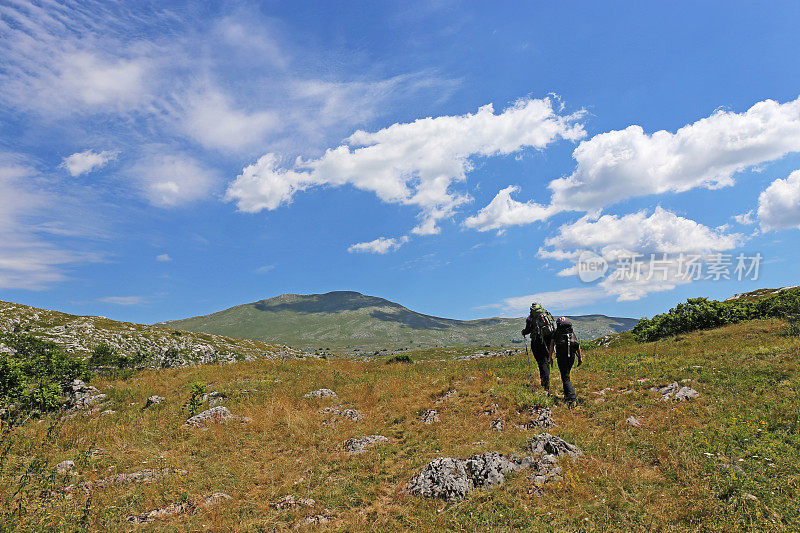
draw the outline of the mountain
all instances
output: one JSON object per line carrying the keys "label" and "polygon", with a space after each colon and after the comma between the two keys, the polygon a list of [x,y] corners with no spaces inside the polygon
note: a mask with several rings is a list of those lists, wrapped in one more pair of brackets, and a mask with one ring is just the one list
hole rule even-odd
{"label": "mountain", "polygon": [[[107,344],[119,354],[131,357],[140,355],[147,366],[162,366],[169,351],[169,366],[184,366],[203,363],[228,362],[266,357],[270,358],[303,356],[302,352],[291,348],[262,342],[202,333],[184,332],[162,327],[115,321],[104,317],[75,315],[37,308],[15,303],[0,301],[0,333],[26,333],[45,340],[53,341],[69,353],[87,356],[101,344]],[[7,349],[0,339],[0,351]]]}
{"label": "mountain", "polygon": [[[287,344],[307,350],[323,350],[327,348],[356,353],[417,347],[452,346],[504,346],[523,342],[520,332],[524,324],[524,318],[491,318],[465,321],[442,318],[418,313],[388,300],[351,291],[335,291],[330,293],[309,295],[287,294],[237,306],[207,315],[165,322],[158,324],[172,328]],[[601,315],[571,316],[577,335],[584,339],[591,339],[607,334],[628,330],[636,324],[637,319],[612,317]]]}

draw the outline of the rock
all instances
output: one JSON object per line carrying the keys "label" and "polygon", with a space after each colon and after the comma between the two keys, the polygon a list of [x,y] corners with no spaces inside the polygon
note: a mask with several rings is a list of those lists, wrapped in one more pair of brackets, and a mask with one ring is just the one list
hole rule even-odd
{"label": "rock", "polygon": [[177,503],[173,503],[163,508],[156,509],[137,515],[127,517],[127,521],[132,524],[149,523],[158,520],[170,518],[181,515],[192,514],[201,509],[216,505],[232,498],[226,493],[218,492],[194,499],[188,502]]}
{"label": "rock", "polygon": [[430,424],[435,423],[440,421],[439,415],[437,411],[432,409],[428,409],[427,411],[420,416],[420,420],[425,424]]}
{"label": "rock", "polygon": [[492,422],[490,426],[491,429],[497,431],[502,431],[504,428],[504,420],[501,416],[493,421]]}
{"label": "rock", "polygon": [[556,436],[551,435],[547,433],[543,433],[534,436],[525,446],[525,449],[536,454],[560,456],[558,455],[565,455],[575,457],[582,455],[582,450],[576,446]]}
{"label": "rock", "polygon": [[552,455],[545,455],[537,462],[530,467],[535,471],[529,477],[538,487],[550,481],[560,481],[562,478],[562,471],[559,465],[558,467],[556,456]]}
{"label": "rock", "polygon": [[145,405],[144,408],[147,408],[152,406],[161,404],[165,399],[165,398],[157,395],[153,395],[149,397],[148,397]]}
{"label": "rock", "polygon": [[56,471],[60,474],[65,474],[75,469],[75,463],[71,460],[66,460],[61,462],[56,465]]}
{"label": "rock", "polygon": [[329,414],[333,416],[324,424],[331,424],[339,421],[343,419],[351,421],[359,421],[364,419],[364,414],[354,408],[346,408],[341,405],[337,406],[327,407],[319,411],[319,414]]}
{"label": "rock", "polygon": [[635,427],[640,427],[641,425],[641,420],[634,416],[631,416],[626,419],[626,423],[630,426]]}
{"label": "rock", "polygon": [[650,391],[660,393],[662,401],[668,401],[672,399],[679,401],[685,401],[699,397],[699,393],[690,387],[686,386],[681,386],[677,381],[670,384],[662,386],[657,386],[650,388]]}
{"label": "rock", "polygon": [[190,418],[184,423],[184,427],[194,427],[198,428],[208,424],[224,424],[234,418],[231,412],[224,406],[217,406],[202,412]]}
{"label": "rock", "polygon": [[555,426],[556,424],[552,417],[551,409],[546,407],[540,408],[532,408],[531,413],[532,419],[529,426],[538,427],[542,427],[546,428]]}
{"label": "rock", "polygon": [[545,477],[547,472],[553,470],[553,465],[558,468],[553,457],[536,461],[533,457],[519,457],[508,456],[495,452],[485,452],[473,456],[465,460],[446,457],[437,458],[424,467],[422,471],[408,482],[403,491],[412,495],[449,500],[457,500],[465,498],[476,488],[504,484],[506,474],[530,467]]}
{"label": "rock", "polygon": [[354,455],[363,453],[368,449],[374,446],[388,441],[387,437],[380,435],[367,435],[369,436],[355,437],[349,439],[340,444],[340,447],[346,451],[351,455]]}
{"label": "rock", "polygon": [[337,394],[333,390],[324,388],[309,392],[304,395],[305,398],[327,398],[325,397],[338,398]]}
{"label": "rock", "polygon": [[308,498],[295,498],[295,496],[290,494],[285,496],[277,501],[270,504],[270,506],[276,509],[288,509],[298,507],[312,507],[317,504],[315,500]]}
{"label": "rock", "polygon": [[684,386],[675,394],[674,399],[677,401],[686,401],[697,398],[700,394],[692,388],[687,386]]}

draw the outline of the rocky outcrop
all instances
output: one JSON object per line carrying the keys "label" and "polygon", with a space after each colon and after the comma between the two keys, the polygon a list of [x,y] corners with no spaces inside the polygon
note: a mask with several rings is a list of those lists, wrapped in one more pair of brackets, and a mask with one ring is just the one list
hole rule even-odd
{"label": "rocky outcrop", "polygon": [[381,435],[370,435],[366,436],[356,437],[347,440],[340,444],[340,448],[342,449],[351,455],[355,455],[363,453],[372,447],[383,443],[388,442],[388,438]]}
{"label": "rocky outcrop", "polygon": [[552,412],[550,408],[544,407],[540,408],[532,408],[530,412],[531,414],[531,420],[528,427],[534,427],[547,428],[555,426],[556,424],[552,417]]}
{"label": "rocky outcrop", "polygon": [[225,406],[217,406],[202,412],[190,418],[184,423],[183,427],[194,428],[198,428],[213,424],[225,424],[229,422],[236,421],[246,423],[252,420],[248,417],[234,416]]}
{"label": "rocky outcrop", "polygon": [[275,509],[289,509],[299,507],[312,507],[316,505],[316,501],[310,498],[297,498],[293,495],[289,494],[276,501],[269,505]]}
{"label": "rocky outcrop", "polygon": [[68,406],[73,410],[84,410],[92,408],[102,403],[107,399],[107,395],[101,393],[96,387],[88,385],[83,381],[79,379],[75,379],[66,387],[66,391],[69,395]]}
{"label": "rocky outcrop", "polygon": [[327,425],[342,421],[347,421],[356,422],[364,419],[363,413],[353,408],[349,408],[342,405],[325,408],[319,411],[319,414],[331,416],[324,424]]}
{"label": "rocky outcrop", "polygon": [[66,498],[70,498],[79,490],[88,493],[93,490],[105,488],[113,485],[133,483],[151,483],[165,476],[175,473],[182,475],[186,474],[187,471],[173,468],[165,468],[161,469],[146,469],[131,473],[117,474],[97,480],[83,482],[77,485],[73,484],[63,488],[59,491],[64,494]]}
{"label": "rocky outcrop", "polygon": [[534,470],[534,475],[541,483],[561,475],[561,471],[552,455],[542,458],[506,456],[497,452],[485,452],[473,456],[465,460],[448,457],[437,458],[424,467],[422,471],[408,482],[404,488],[404,492],[417,496],[450,500],[459,500],[468,497],[475,488],[504,484],[507,474],[529,468]]}

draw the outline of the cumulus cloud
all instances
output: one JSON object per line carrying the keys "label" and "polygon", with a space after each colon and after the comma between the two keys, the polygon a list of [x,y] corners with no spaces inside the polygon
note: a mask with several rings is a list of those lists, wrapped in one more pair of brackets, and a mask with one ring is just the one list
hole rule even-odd
{"label": "cumulus cloud", "polygon": [[86,151],[72,154],[64,159],[61,165],[64,168],[74,177],[102,168],[109,162],[115,159],[119,155],[119,151],[107,151],[95,152],[91,149]]}
{"label": "cumulus cloud", "polygon": [[753,210],[750,210],[745,213],[739,214],[733,216],[734,220],[739,224],[744,225],[750,225],[755,224],[755,220],[753,217]]}
{"label": "cumulus cloud", "polygon": [[768,231],[780,229],[800,228],[800,170],[796,170],[784,179],[778,179],[774,181],[760,194],[758,204],[758,216],[762,231]]}
{"label": "cumulus cloud", "polygon": [[346,144],[327,150],[321,158],[308,160],[297,159],[292,169],[277,167],[278,157],[269,153],[245,169],[228,187],[226,198],[237,203],[239,209],[246,212],[274,209],[290,201],[295,193],[320,185],[337,186],[349,185],[374,193],[384,202],[415,206],[420,209],[419,224],[411,231],[417,234],[439,233],[437,222],[452,215],[458,207],[470,200],[466,193],[452,190],[452,185],[466,180],[467,173],[473,169],[472,157],[507,155],[528,148],[541,149],[559,139],[578,140],[584,136],[583,127],[577,123],[581,113],[563,116],[554,111],[551,99],[522,99],[497,115],[491,105],[483,106],[474,114],[420,119],[411,123],[398,123],[372,133],[359,130],[346,139]]}
{"label": "cumulus cloud", "polygon": [[464,226],[483,231],[497,230],[501,231],[505,228],[517,225],[523,225],[546,219],[554,213],[554,209],[549,206],[544,206],[530,201],[525,203],[515,200],[510,196],[521,189],[517,186],[510,186],[499,191],[492,201],[475,215],[468,218],[463,222]]}
{"label": "cumulus cloud", "polygon": [[385,254],[391,251],[395,251],[410,239],[406,236],[398,238],[389,238],[381,237],[372,241],[353,244],[348,248],[348,252],[353,253],[366,253]]}
{"label": "cumulus cloud", "polygon": [[720,111],[671,133],[663,130],[648,134],[639,126],[633,125],[623,130],[599,134],[580,144],[572,154],[578,164],[572,175],[552,181],[550,187],[553,192],[552,203],[561,210],[588,210],[605,206],[631,197],[670,192],[681,192],[700,187],[717,188],[732,185],[735,172],[780,158],[788,153],[800,151],[800,98],[783,104],[770,100],[759,102],[743,113]]}
{"label": "cumulus cloud", "polygon": [[217,177],[213,172],[207,169],[194,159],[184,154],[162,154],[150,152],[133,165],[128,173],[135,178],[145,198],[154,205],[161,207],[173,207],[193,202],[207,197],[217,182]]}
{"label": "cumulus cloud", "polygon": [[645,210],[625,215],[587,215],[572,223],[561,226],[557,234],[545,240],[545,248],[540,249],[539,256],[545,258],[562,259],[576,259],[582,250],[595,250],[607,259],[615,259],[621,252],[652,253],[708,252],[733,249],[744,240],[740,234],[726,234],[690,219],[679,216],[659,206],[650,214]]}
{"label": "cumulus cloud", "polygon": [[[557,234],[545,240],[545,246],[538,251],[539,257],[574,263],[560,272],[561,276],[577,276],[577,262],[585,252],[594,252],[610,265],[609,274],[596,286],[607,295],[615,295],[619,301],[640,299],[649,293],[674,289],[678,284],[691,282],[693,278],[685,276],[685,263],[680,259],[681,254],[701,256],[710,256],[736,248],[744,242],[742,234],[728,234],[719,229],[714,229],[658,207],[650,214],[645,210],[625,215],[609,215],[589,214],[573,223],[561,226]],[[633,269],[625,273],[630,264],[630,257],[640,257],[635,276]]]}

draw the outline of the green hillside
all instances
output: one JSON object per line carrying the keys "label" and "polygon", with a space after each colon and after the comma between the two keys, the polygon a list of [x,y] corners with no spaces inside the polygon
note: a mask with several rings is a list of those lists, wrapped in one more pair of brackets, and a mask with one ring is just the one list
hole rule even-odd
{"label": "green hillside", "polygon": [[[418,313],[385,299],[348,291],[336,291],[323,294],[303,295],[287,294],[238,306],[208,315],[161,323],[172,328],[287,344],[307,350],[331,349],[356,353],[373,353],[377,349],[394,351],[415,347],[456,346],[504,346],[522,343],[520,332],[525,323],[523,318],[491,318],[465,321],[442,318]],[[571,316],[578,334],[583,339],[591,339],[607,334],[628,330],[636,324],[636,319],[612,317],[601,315]]]}

